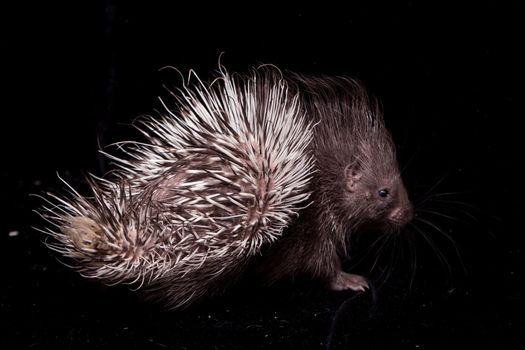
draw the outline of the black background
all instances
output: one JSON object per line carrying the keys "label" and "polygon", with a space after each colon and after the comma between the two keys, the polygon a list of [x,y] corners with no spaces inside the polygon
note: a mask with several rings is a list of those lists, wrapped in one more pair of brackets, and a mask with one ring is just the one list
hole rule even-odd
{"label": "black background", "polygon": [[[0,348],[71,349],[253,349],[299,348],[310,349],[437,349],[483,345],[499,348],[519,348],[525,346],[524,255],[522,154],[523,10],[520,2],[475,3],[471,5],[420,4],[406,0],[389,5],[348,3],[344,6],[326,3],[291,5],[260,3],[182,5],[175,1],[132,4],[109,0],[55,4],[25,2],[2,9],[2,78],[1,239]],[[80,188],[86,171],[101,175],[107,170],[107,162],[96,151],[102,146],[129,136],[133,119],[161,107],[157,97],[165,93],[162,86],[180,83],[174,71],[158,69],[171,65],[185,72],[194,68],[203,79],[210,79],[220,60],[231,71],[241,71],[264,62],[300,72],[347,75],[361,80],[381,101],[387,124],[394,134],[407,186],[414,200],[427,198],[434,211],[454,218],[421,213],[454,239],[454,245],[432,226],[419,224],[443,258],[415,231],[386,250],[371,273],[372,257],[352,268],[374,278],[378,288],[375,294],[329,293],[312,283],[286,282],[265,290],[246,283],[225,296],[184,311],[166,313],[125,288],[104,287],[84,279],[58,262],[42,243],[43,236],[30,227],[42,224],[31,211],[40,203],[28,194],[62,188],[56,173]],[[364,256],[370,240],[365,237],[355,243],[355,256]],[[412,245],[417,253],[417,262],[410,260],[406,248]]]}

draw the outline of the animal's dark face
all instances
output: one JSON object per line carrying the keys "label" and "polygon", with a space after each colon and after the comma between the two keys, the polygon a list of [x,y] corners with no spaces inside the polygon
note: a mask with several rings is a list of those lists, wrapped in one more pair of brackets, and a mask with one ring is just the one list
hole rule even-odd
{"label": "animal's dark face", "polygon": [[398,171],[396,162],[391,164],[382,164],[378,167],[373,164],[364,165],[350,165],[345,168],[345,178],[344,201],[348,211],[352,212],[358,210],[357,214],[362,221],[360,224],[367,227],[372,227],[389,232],[397,232],[407,224],[413,217],[413,208],[404,185]]}

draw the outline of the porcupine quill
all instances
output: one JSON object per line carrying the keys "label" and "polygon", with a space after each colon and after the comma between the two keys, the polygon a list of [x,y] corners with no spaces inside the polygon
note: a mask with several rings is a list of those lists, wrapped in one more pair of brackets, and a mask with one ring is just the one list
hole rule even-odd
{"label": "porcupine quill", "polygon": [[48,246],[73,261],[75,268],[84,276],[98,279],[108,284],[129,283],[141,287],[154,297],[164,300],[170,309],[185,306],[205,295],[213,294],[219,286],[238,275],[252,256],[260,251],[261,247],[279,239],[284,229],[301,208],[306,205],[309,194],[307,187],[313,168],[313,159],[307,150],[312,138],[312,124],[307,122],[301,110],[298,95],[289,93],[286,81],[275,70],[257,69],[249,76],[231,75],[221,67],[218,78],[206,85],[194,74],[195,82],[184,87],[177,96],[177,108],[173,110],[166,107],[164,116],[144,119],[139,127],[148,143],[128,142],[120,144],[130,158],[122,159],[107,155],[120,165],[111,179],[89,177],[93,197],[84,197],[70,187],[67,198],[49,194],[47,203],[39,212],[52,226],[44,231],[54,239]]}
{"label": "porcupine quill", "polygon": [[93,197],[83,197],[71,188],[69,197],[64,198],[51,194],[49,202],[40,212],[54,227],[45,231],[55,240],[48,245],[73,261],[81,274],[110,283],[134,283],[172,308],[182,307],[222,289],[244,272],[248,265],[255,264],[258,274],[270,282],[290,275],[307,274],[323,281],[333,290],[364,290],[369,286],[365,278],[342,271],[340,259],[345,257],[349,235],[371,227],[390,233],[398,232],[412,217],[412,207],[400,176],[393,143],[375,103],[360,84],[348,78],[324,77],[309,77],[293,74],[284,76],[267,68],[256,70],[250,76],[230,75],[221,67],[217,80],[205,85],[195,76],[197,83],[185,86],[177,97],[177,109],[167,109],[165,116],[143,120],[140,129],[146,137],[147,143],[126,142],[121,145],[130,158],[123,160],[110,155],[120,166],[111,179],[90,177]]}

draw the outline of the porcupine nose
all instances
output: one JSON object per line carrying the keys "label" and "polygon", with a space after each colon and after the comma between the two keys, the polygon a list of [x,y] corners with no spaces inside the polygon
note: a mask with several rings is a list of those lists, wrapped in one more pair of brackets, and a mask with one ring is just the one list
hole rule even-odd
{"label": "porcupine nose", "polygon": [[393,209],[389,216],[390,220],[394,223],[401,228],[402,227],[403,227],[411,221],[414,215],[414,210],[412,204],[408,202]]}

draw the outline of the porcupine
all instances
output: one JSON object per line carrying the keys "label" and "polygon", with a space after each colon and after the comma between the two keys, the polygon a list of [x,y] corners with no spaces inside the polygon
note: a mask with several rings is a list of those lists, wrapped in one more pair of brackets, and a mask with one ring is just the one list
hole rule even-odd
{"label": "porcupine", "polygon": [[[201,82],[184,88],[177,98],[179,108],[158,119],[150,118],[141,124],[148,143],[122,143],[131,159],[121,159],[108,155],[121,166],[112,179],[90,178],[94,198],[83,197],[72,189],[69,199],[51,195],[57,205],[43,209],[43,216],[60,229],[47,231],[55,240],[49,246],[75,261],[81,274],[111,283],[137,283],[172,308],[186,306],[206,295],[220,291],[242,274],[258,252],[266,255],[260,270],[271,280],[298,273],[305,273],[326,281],[332,289],[363,290],[367,285],[365,278],[342,272],[337,254],[344,254],[348,235],[364,226],[378,223],[392,231],[400,229],[411,217],[411,206],[399,175],[393,144],[379,114],[362,87],[353,80],[338,78],[307,78],[294,75],[288,80],[274,72],[233,77],[221,68],[219,79],[208,85]],[[313,204],[305,210],[307,200],[312,192]],[[299,211],[300,218],[292,220]]]}

